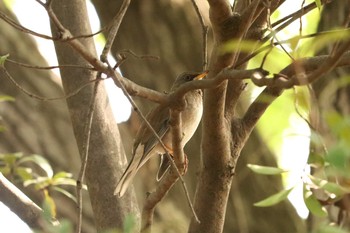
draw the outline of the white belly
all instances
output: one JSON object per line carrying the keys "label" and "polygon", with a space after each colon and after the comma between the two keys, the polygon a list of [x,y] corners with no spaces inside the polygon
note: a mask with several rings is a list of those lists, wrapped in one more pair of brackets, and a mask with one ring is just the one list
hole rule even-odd
{"label": "white belly", "polygon": [[[199,124],[202,117],[203,110],[203,106],[202,103],[201,103],[197,105],[193,105],[193,102],[199,102],[191,100],[186,103],[190,105],[191,106],[187,106],[186,109],[191,109],[190,111],[186,110],[181,113],[182,121],[182,126],[183,130],[186,126],[186,131],[182,130],[184,135],[182,139],[182,144],[184,145],[188,142],[195,132]],[[196,96],[196,98],[201,98],[200,94],[199,96]]]}

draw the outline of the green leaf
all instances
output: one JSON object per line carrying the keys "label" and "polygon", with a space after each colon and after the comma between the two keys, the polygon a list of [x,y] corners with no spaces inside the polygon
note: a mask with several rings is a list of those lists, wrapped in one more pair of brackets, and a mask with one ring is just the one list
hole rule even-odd
{"label": "green leaf", "polygon": [[309,155],[308,160],[308,164],[314,167],[323,167],[325,164],[325,160],[323,155],[317,153],[311,152]]}
{"label": "green leaf", "polygon": [[17,167],[15,170],[15,174],[16,174],[21,177],[21,180],[24,181],[28,180],[33,179],[33,177],[32,173],[33,173],[31,168]]}
{"label": "green leaf", "polygon": [[4,166],[6,167],[0,167],[0,172],[4,174],[3,175],[7,176],[8,175],[11,173],[11,168],[8,166]]}
{"label": "green leaf", "polygon": [[305,204],[311,213],[316,216],[321,217],[326,217],[328,214],[325,208],[320,203],[310,190],[307,190],[304,183],[304,200]]}
{"label": "green leaf", "polygon": [[311,176],[309,176],[312,182],[320,188],[324,190],[337,196],[341,196],[350,193],[350,189],[348,188],[346,188],[336,183],[327,181],[327,180],[320,179],[310,175]]}
{"label": "green leaf", "polygon": [[60,228],[55,232],[60,233],[65,233],[74,232],[73,229],[72,223],[69,221],[65,219],[61,220],[60,221],[60,222],[58,226],[56,227]]}
{"label": "green leaf", "polygon": [[348,231],[346,230],[341,229],[341,227],[332,225],[323,225],[318,228],[320,229],[317,229],[316,233],[348,233]]}
{"label": "green leaf", "polygon": [[48,177],[52,177],[53,175],[53,171],[51,166],[47,160],[43,157],[39,155],[34,154],[32,155],[23,157],[20,161],[19,164],[21,163],[28,162],[32,162],[36,164],[45,172]]}
{"label": "green leaf", "polygon": [[57,173],[53,176],[53,179],[62,178],[71,178],[72,176],[72,174],[67,172],[62,171]]}
{"label": "green leaf", "polygon": [[17,153],[12,153],[0,154],[0,160],[3,160],[5,164],[9,165],[10,166],[14,166],[14,165],[18,159],[20,159],[23,155],[23,153],[19,152]]}
{"label": "green leaf", "polygon": [[6,60],[9,56],[9,54],[5,54],[7,55],[0,56],[0,66],[3,66]]}
{"label": "green leaf", "polygon": [[[53,178],[52,179],[52,185],[54,186],[61,185],[65,185],[76,186],[76,182],[78,182],[74,179],[68,177],[72,177],[72,174],[70,173],[64,172],[60,172],[56,174],[55,174]],[[83,184],[82,187],[82,189],[87,190],[87,186]]]}
{"label": "green leaf", "polygon": [[321,6],[322,6],[321,0],[315,0],[316,5],[319,10],[321,10]]}
{"label": "green leaf", "polygon": [[128,214],[124,220],[123,229],[123,231],[125,233],[131,233],[135,231],[136,221],[134,216],[129,214],[129,216]]}
{"label": "green leaf", "polygon": [[347,170],[347,166],[349,159],[349,157],[348,152],[344,145],[338,144],[331,148],[326,155],[326,161],[331,165],[338,169],[345,170]]}
{"label": "green leaf", "polygon": [[0,125],[0,132],[4,132],[6,129],[4,126]]}
{"label": "green leaf", "polygon": [[11,96],[5,95],[0,95],[0,102],[11,101],[15,101],[15,98]]}
{"label": "green leaf", "polygon": [[77,202],[77,201],[76,197],[67,191],[59,187],[55,186],[53,186],[52,189],[63,194],[64,195],[75,202],[76,204]]}
{"label": "green leaf", "polygon": [[275,167],[263,166],[251,164],[247,164],[248,168],[249,168],[254,172],[258,174],[269,175],[278,175],[284,173],[289,171],[279,168]]}
{"label": "green leaf", "polygon": [[[327,112],[325,115],[325,119],[326,121],[333,133],[343,141],[345,141],[348,146],[350,143],[350,117],[345,117],[337,112],[333,111],[334,112]],[[346,148],[349,149],[349,148],[350,147]]]}
{"label": "green leaf", "polygon": [[67,185],[76,186],[76,180],[69,178],[54,178],[56,179],[52,179],[52,185]]}
{"label": "green leaf", "polygon": [[281,191],[271,196],[270,196],[263,200],[253,204],[255,205],[253,206],[261,207],[265,207],[274,205],[286,199],[289,194],[293,189],[294,188],[289,188],[291,189],[283,190]]}
{"label": "green leaf", "polygon": [[307,162],[310,166],[317,167],[323,167],[325,164],[324,157],[320,154],[312,152],[309,155]]}
{"label": "green leaf", "polygon": [[331,32],[333,33],[322,34],[314,39],[312,44],[310,45],[308,49],[313,51],[316,53],[318,52],[327,46],[331,43],[339,41],[349,40],[350,34],[348,30],[335,30]]}
{"label": "green leaf", "polygon": [[23,184],[25,187],[30,185],[34,184],[36,189],[38,190],[46,188],[51,185],[51,178],[45,177],[37,177],[36,179],[26,180]]}
{"label": "green leaf", "polygon": [[47,221],[51,221],[49,220],[56,218],[56,205],[54,201],[50,195],[49,195],[47,190],[44,190],[44,199],[43,206],[44,216]]}
{"label": "green leaf", "polygon": [[231,41],[227,41],[220,49],[220,52],[223,53],[231,52],[237,50],[245,52],[250,53],[256,49],[262,46],[263,46],[263,44],[256,41],[242,40],[229,40]]}

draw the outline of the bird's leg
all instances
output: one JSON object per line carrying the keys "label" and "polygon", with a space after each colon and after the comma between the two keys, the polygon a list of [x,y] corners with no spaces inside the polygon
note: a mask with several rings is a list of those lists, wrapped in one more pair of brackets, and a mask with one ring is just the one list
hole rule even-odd
{"label": "bird's leg", "polygon": [[[157,174],[157,178],[156,176],[157,181],[159,181],[163,178],[165,174],[169,169],[170,168],[172,163],[169,159],[169,158],[166,154],[162,154],[161,157],[159,168]],[[183,165],[183,169],[180,169],[181,173],[182,176],[186,174],[188,169],[188,158],[186,154],[184,154],[185,159],[185,163]],[[173,159],[173,154],[171,153],[172,151],[167,147],[169,155],[170,155],[171,159]]]}

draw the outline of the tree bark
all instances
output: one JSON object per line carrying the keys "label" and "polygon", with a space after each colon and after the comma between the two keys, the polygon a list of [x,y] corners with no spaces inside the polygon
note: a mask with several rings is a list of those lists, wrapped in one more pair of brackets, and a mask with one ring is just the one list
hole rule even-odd
{"label": "tree bark", "polygon": [[[123,199],[119,199],[112,194],[122,172],[122,168],[125,163],[125,153],[122,145],[118,128],[111,111],[105,89],[103,85],[99,85],[97,92],[92,125],[89,152],[86,171],[86,181],[88,188],[96,225],[98,231],[119,227],[122,227],[126,216],[132,214],[137,220],[139,217],[139,212],[135,198],[134,193],[130,191]],[[74,35],[82,35],[91,34],[91,31],[86,9],[86,2],[82,0],[76,1],[65,0],[53,3],[53,9],[58,18],[65,27]],[[75,136],[81,156],[83,158],[83,148],[86,138],[85,126],[86,126],[88,111],[93,92],[93,84],[81,90],[77,95],[67,99],[67,103],[72,123]],[[80,69],[70,69],[60,68],[63,86],[66,93],[70,93],[87,81],[96,78],[96,73],[88,70]],[[88,65],[84,59],[67,44],[60,42],[55,42],[56,53],[60,64]],[[85,48],[96,55],[94,43],[92,38],[79,40],[85,47]],[[51,25],[53,35],[57,35],[57,30],[54,25]]]}

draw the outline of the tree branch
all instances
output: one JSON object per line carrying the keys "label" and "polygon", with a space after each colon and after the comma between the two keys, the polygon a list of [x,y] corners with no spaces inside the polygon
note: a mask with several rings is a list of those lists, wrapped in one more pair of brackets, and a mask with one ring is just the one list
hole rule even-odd
{"label": "tree branch", "polygon": [[264,90],[249,107],[243,118],[243,124],[246,130],[250,133],[267,108],[277,97],[281,95],[284,89],[290,88],[296,85],[307,85],[319,78],[336,67],[345,66],[350,66],[350,52],[345,52],[350,46],[350,41],[341,46],[334,55],[325,55],[299,60],[298,60],[290,64],[272,79],[266,79],[262,76],[256,77],[260,83],[260,85],[264,85],[268,86]]}
{"label": "tree branch", "polygon": [[0,200],[14,212],[19,217],[32,228],[37,229],[44,230],[42,216],[42,210],[20,190],[3,176],[3,175],[0,171]]}
{"label": "tree branch", "polygon": [[118,31],[123,18],[129,6],[131,0],[124,0],[121,7],[118,12],[117,14],[112,21],[112,26],[109,31],[105,46],[100,57],[102,62],[104,62],[107,60],[107,56],[110,51],[111,47],[112,47],[113,43]]}

